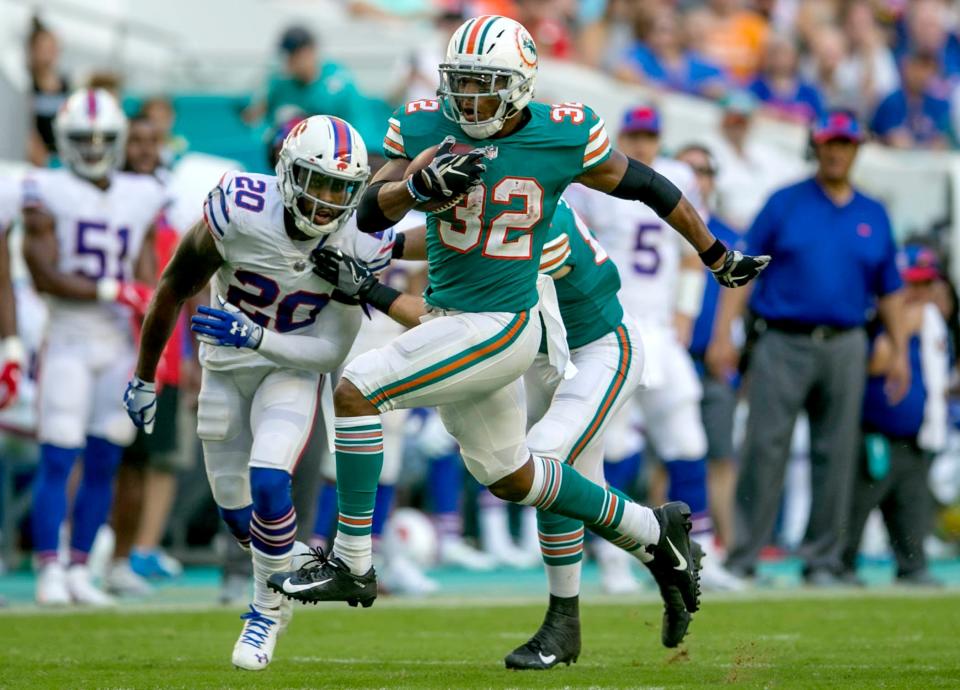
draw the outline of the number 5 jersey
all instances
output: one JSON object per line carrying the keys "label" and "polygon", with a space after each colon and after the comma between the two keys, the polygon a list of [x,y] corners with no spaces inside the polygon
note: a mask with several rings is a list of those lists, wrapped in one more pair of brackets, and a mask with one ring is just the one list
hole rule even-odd
{"label": "number 5 jersey", "polygon": [[[285,230],[283,205],[276,176],[245,173],[226,173],[202,205],[204,221],[224,261],[211,280],[211,306],[220,307],[218,296],[237,307],[261,326],[281,334],[291,333],[304,336],[318,335],[318,316],[331,300],[344,301],[330,284],[314,274],[310,254],[317,247],[336,248],[364,263],[375,273],[389,265],[394,239],[394,230],[365,235],[358,231],[352,218],[337,232],[302,241],[292,239]],[[201,344],[200,361],[209,370],[222,370],[259,365],[273,367],[280,366],[255,351]]]}

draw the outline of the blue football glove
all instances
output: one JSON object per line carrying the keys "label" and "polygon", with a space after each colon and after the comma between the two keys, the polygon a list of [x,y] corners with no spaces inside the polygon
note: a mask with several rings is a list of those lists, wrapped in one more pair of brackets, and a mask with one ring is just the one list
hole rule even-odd
{"label": "blue football glove", "polygon": [[254,349],[259,347],[263,335],[262,327],[254,322],[245,314],[233,305],[228,303],[218,296],[219,301],[223,309],[218,309],[206,306],[199,306],[197,314],[191,318],[191,331],[198,334],[198,339],[212,345]]}
{"label": "blue football glove", "polygon": [[139,428],[143,428],[147,434],[152,433],[155,421],[157,396],[155,383],[144,381],[135,375],[128,383],[123,399],[124,406],[133,423]]}

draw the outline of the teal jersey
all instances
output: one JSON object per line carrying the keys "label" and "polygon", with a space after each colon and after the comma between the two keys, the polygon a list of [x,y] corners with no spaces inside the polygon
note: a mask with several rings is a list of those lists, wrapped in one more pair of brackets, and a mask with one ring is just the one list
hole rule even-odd
{"label": "teal jersey", "polygon": [[623,318],[623,310],[617,294],[621,286],[619,273],[614,263],[593,236],[583,221],[562,198],[556,207],[540,262],[540,272],[552,275],[569,266],[571,271],[555,281],[561,316],[567,331],[567,342],[570,349],[581,347],[615,330]]}
{"label": "teal jersey", "polygon": [[489,147],[481,183],[455,207],[427,217],[428,286],[423,297],[434,307],[474,312],[518,312],[531,308],[537,301],[536,281],[541,253],[556,206],[564,190],[576,177],[607,159],[612,150],[602,119],[586,106],[571,103],[553,106],[532,102],[528,107],[530,117],[522,128],[503,138],[480,140],[469,138],[458,125],[442,115],[439,100],[412,102],[394,112],[383,144],[387,157],[411,159],[449,136],[472,147]]}

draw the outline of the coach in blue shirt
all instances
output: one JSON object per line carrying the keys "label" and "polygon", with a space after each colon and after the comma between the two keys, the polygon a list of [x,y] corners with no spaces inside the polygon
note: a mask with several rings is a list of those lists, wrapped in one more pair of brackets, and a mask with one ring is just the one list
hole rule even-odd
{"label": "coach in blue shirt", "polygon": [[822,585],[836,584],[850,506],[866,368],[867,339],[863,328],[869,312],[875,309],[890,333],[895,353],[887,378],[887,394],[895,401],[908,389],[910,373],[902,315],[903,299],[891,226],[883,205],[854,189],[848,177],[864,135],[852,114],[840,111],[829,114],[815,125],[811,136],[818,164],[814,177],[775,192],[759,213],[747,235],[747,252],[769,254],[775,257],[753,290],[724,290],[713,340],[707,352],[707,364],[716,375],[727,375],[737,367],[739,355],[731,342],[730,325],[749,302],[757,335],[747,371],[749,414],[737,487],[737,530],[727,565],[740,574],[752,574],[761,549],[769,542],[778,510],[794,424],[801,409],[806,409],[811,429],[812,505],[808,528],[800,550],[808,583]]}

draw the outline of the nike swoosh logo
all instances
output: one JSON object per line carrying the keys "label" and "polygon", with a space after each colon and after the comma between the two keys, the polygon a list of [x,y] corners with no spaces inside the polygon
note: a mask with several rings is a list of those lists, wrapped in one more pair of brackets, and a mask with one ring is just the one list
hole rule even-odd
{"label": "nike swoosh logo", "polygon": [[678,550],[672,542],[668,536],[667,538],[668,544],[672,550],[678,561],[678,565],[674,566],[674,569],[679,570],[687,570],[687,563],[686,559],[682,556]]}
{"label": "nike swoosh logo", "polygon": [[556,659],[556,655],[552,654],[546,657],[541,651],[538,655],[542,663],[549,664],[553,663]]}
{"label": "nike swoosh logo", "polygon": [[283,592],[295,593],[314,588],[324,584],[332,580],[332,578],[328,578],[324,580],[316,582],[303,584],[296,584],[292,583],[291,578],[287,577],[282,586]]}

